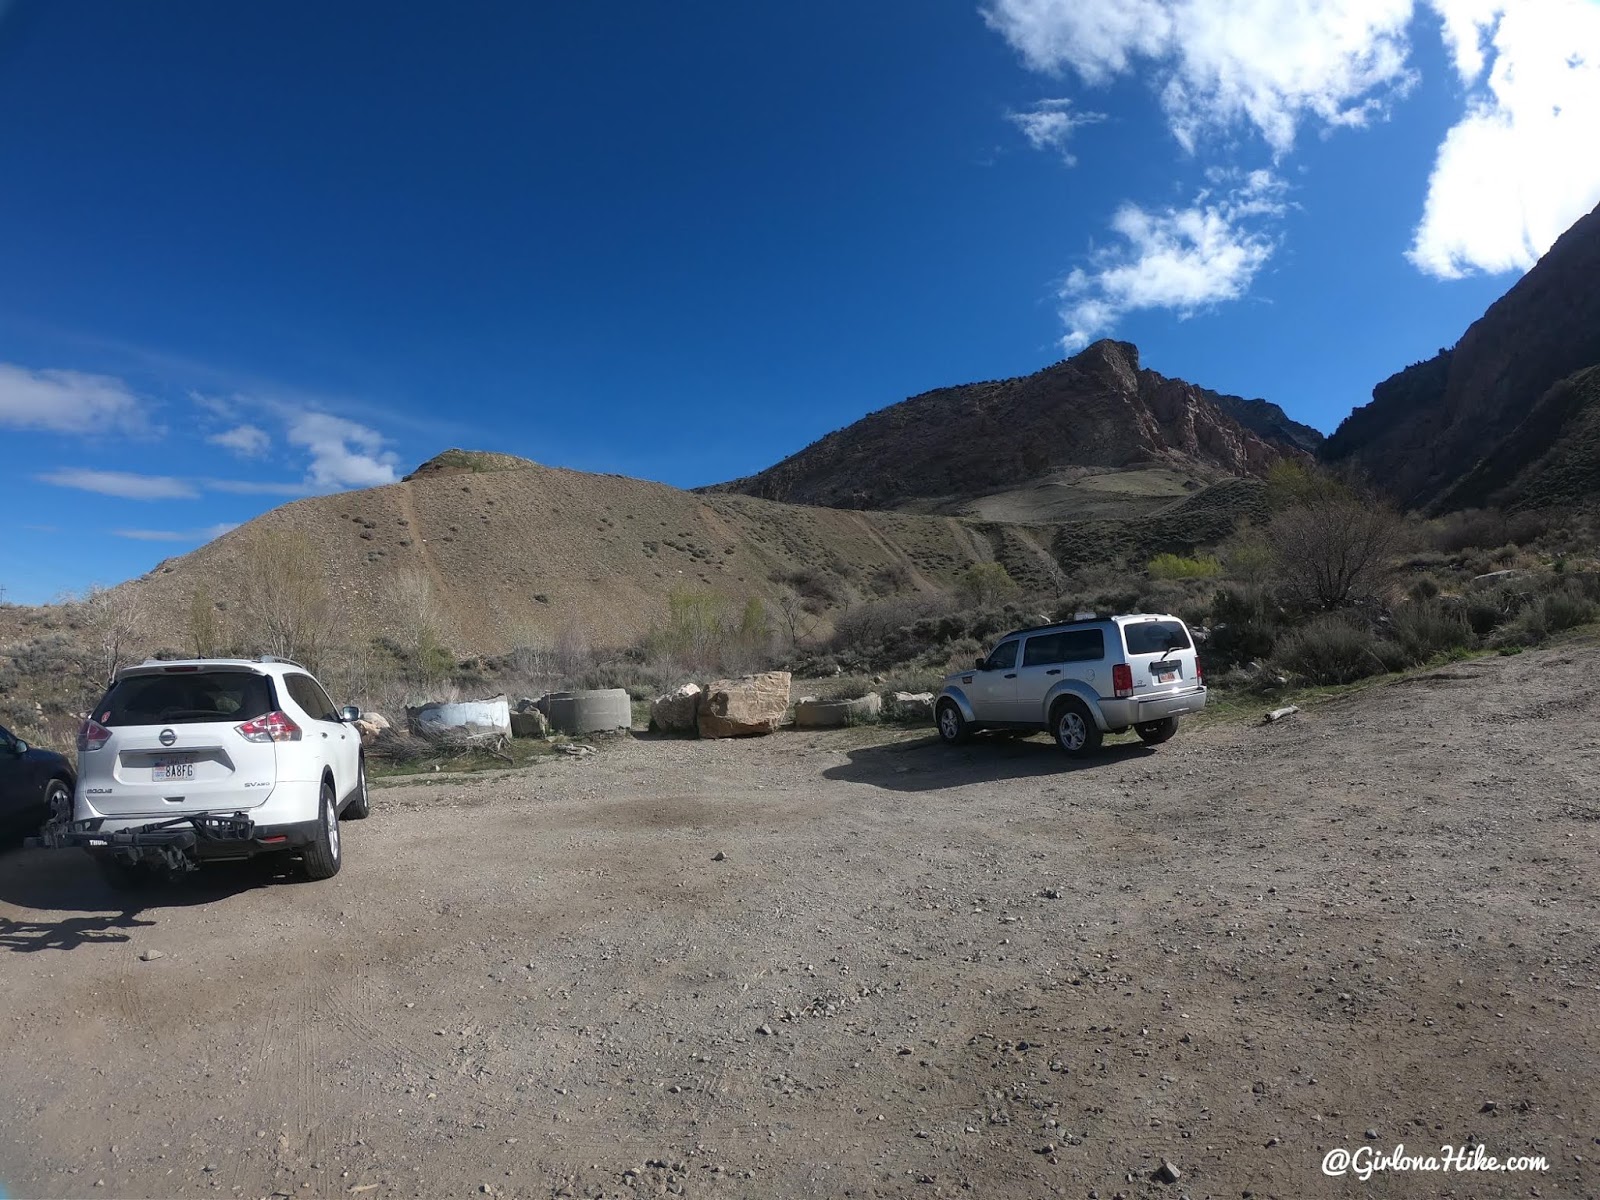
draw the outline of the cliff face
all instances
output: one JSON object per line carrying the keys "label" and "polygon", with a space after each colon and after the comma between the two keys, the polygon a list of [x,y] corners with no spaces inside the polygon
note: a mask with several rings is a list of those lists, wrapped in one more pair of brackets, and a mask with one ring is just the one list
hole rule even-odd
{"label": "cliff face", "polygon": [[1552,448],[1564,425],[1547,412],[1519,435],[1518,431],[1556,384],[1600,362],[1600,211],[1598,207],[1566,232],[1532,270],[1473,324],[1454,348],[1395,375],[1374,389],[1373,402],[1354,411],[1321,449],[1325,461],[1354,464],[1406,506],[1463,508],[1486,501],[1468,479],[1509,481]]}
{"label": "cliff face", "polygon": [[[1289,421],[1276,406],[1224,396],[1140,367],[1136,346],[1106,340],[1093,344],[1075,357],[1025,377],[939,389],[890,406],[828,436],[763,472],[705,490],[742,493],[791,503],[862,509],[890,509],[921,498],[982,496],[1069,467],[1115,468],[1152,463],[1204,467],[1236,475],[1260,475],[1282,457],[1304,455],[1303,445],[1260,432],[1280,419],[1313,440],[1317,432]],[[1234,405],[1253,420],[1248,424],[1228,411]]]}

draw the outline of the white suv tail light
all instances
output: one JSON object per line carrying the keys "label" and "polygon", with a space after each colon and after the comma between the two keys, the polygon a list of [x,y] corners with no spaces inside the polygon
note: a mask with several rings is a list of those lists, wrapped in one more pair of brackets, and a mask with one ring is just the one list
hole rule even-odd
{"label": "white suv tail light", "polygon": [[78,751],[93,751],[101,749],[112,737],[112,732],[91,718],[84,721],[78,734],[77,747]]}
{"label": "white suv tail light", "polygon": [[302,729],[282,711],[274,711],[235,727],[237,732],[247,741],[255,743],[298,741],[302,740]]}

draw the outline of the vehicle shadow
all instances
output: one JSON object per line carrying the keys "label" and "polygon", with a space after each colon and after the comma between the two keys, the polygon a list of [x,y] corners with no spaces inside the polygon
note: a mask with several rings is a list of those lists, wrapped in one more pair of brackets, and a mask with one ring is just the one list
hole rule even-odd
{"label": "vehicle shadow", "polygon": [[922,792],[1004,780],[1057,777],[1082,771],[1118,766],[1150,756],[1157,751],[1139,742],[1110,744],[1083,758],[1069,758],[1051,741],[1040,739],[999,739],[980,736],[965,746],[946,747],[935,735],[914,740],[864,747],[848,751],[849,762],[823,770],[823,778],[867,784],[895,791]]}
{"label": "vehicle shadow", "polygon": [[138,919],[138,909],[128,909],[119,913],[107,915],[70,917],[57,921],[18,921],[0,915],[0,950],[23,953],[51,950],[71,950],[86,944],[125,942],[130,940],[129,929],[156,925],[156,921]]}
{"label": "vehicle shadow", "polygon": [[135,918],[156,916],[162,909],[215,903],[241,893],[288,880],[288,865],[265,859],[220,864],[173,880],[157,879],[130,892],[110,886],[88,854],[72,850],[25,850],[0,853],[0,901],[41,914],[78,913],[95,915],[57,920],[22,920],[0,915],[0,950],[69,949],[88,942],[128,940],[123,930],[156,922]]}

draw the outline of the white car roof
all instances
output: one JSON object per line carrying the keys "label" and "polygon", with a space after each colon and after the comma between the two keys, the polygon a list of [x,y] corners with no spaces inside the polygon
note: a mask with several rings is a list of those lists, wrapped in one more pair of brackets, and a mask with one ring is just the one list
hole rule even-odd
{"label": "white car roof", "polygon": [[231,658],[151,660],[121,668],[115,675],[118,680],[128,677],[174,673],[191,673],[202,669],[232,671],[246,671],[254,673],[279,675],[292,671],[310,673],[306,668],[289,660],[274,658],[253,659]]}

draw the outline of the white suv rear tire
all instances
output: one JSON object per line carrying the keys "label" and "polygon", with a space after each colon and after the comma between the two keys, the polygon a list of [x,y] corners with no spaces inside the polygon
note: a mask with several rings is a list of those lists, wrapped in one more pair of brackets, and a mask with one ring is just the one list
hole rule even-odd
{"label": "white suv rear tire", "polygon": [[317,832],[303,850],[304,870],[307,878],[314,881],[328,879],[337,874],[342,864],[341,841],[336,799],[332,783],[326,780],[322,784]]}

